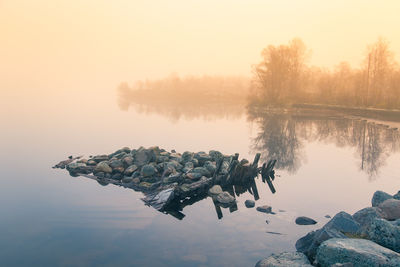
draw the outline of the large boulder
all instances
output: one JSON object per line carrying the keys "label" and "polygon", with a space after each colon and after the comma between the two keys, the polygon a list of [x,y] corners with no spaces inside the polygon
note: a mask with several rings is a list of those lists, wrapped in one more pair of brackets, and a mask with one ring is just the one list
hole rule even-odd
{"label": "large boulder", "polygon": [[400,227],[386,220],[382,219],[375,218],[372,222],[368,230],[367,235],[369,239],[375,242],[380,245],[400,253]]}
{"label": "large boulder", "polygon": [[400,254],[379,245],[369,240],[361,239],[355,239],[349,238],[345,239],[339,238],[333,238],[322,243],[318,250],[316,258],[318,264],[323,267],[332,265],[338,263],[351,263],[355,266],[365,267],[376,266],[400,266]]}
{"label": "large boulder", "polygon": [[393,197],[393,196],[385,192],[381,191],[377,191],[374,193],[371,203],[372,201],[372,207],[376,207],[378,206],[386,200],[388,199],[392,199]]}
{"label": "large boulder", "polygon": [[389,220],[393,220],[400,219],[400,200],[394,199],[387,199],[379,205],[380,210],[383,212],[383,218]]}
{"label": "large boulder", "polygon": [[151,161],[156,159],[155,154],[152,150],[149,149],[149,150],[142,148],[140,148],[136,151],[134,164],[139,167],[141,167],[145,165],[150,163]]}
{"label": "large boulder", "polygon": [[383,214],[381,210],[379,208],[375,207],[368,207],[363,209],[362,209],[353,214],[353,217],[355,221],[359,223],[361,227],[361,230],[364,234],[369,229],[374,219],[378,218],[382,218]]}
{"label": "large boulder", "polygon": [[311,261],[314,259],[318,248],[322,242],[332,238],[346,238],[349,236],[356,236],[360,234],[361,230],[360,224],[355,221],[350,214],[342,211],[337,214],[327,223],[320,229],[309,233],[305,236],[296,241],[296,247],[297,251],[301,252],[307,255]]}
{"label": "large boulder", "polygon": [[285,252],[277,255],[273,254],[269,257],[261,260],[254,266],[256,267],[285,267],[289,266],[294,267],[310,267],[312,266],[307,258],[303,253],[295,252]]}

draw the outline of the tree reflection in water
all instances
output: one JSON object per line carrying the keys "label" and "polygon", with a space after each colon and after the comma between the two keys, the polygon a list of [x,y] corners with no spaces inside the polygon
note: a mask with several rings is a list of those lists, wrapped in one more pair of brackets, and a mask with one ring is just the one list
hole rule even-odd
{"label": "tree reflection in water", "polygon": [[400,134],[398,130],[389,128],[385,125],[354,118],[347,118],[342,115],[336,114],[316,114],[315,111],[300,110],[286,111],[287,112],[277,111],[259,112],[250,108],[248,111],[248,120],[256,123],[258,130],[256,137],[252,141],[252,148],[253,152],[261,152],[265,159],[277,158],[278,162],[275,168],[285,170],[291,173],[295,173],[300,168],[304,155],[304,142],[318,141],[332,143],[339,147],[355,147],[357,158],[360,162],[359,165],[361,170],[367,173],[372,181],[379,175],[379,169],[385,164],[387,157],[392,153],[400,151]]}

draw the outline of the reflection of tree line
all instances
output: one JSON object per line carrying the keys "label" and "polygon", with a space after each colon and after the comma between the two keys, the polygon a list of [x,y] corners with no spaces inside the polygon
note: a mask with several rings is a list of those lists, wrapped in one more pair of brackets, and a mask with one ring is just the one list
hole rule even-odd
{"label": "reflection of tree line", "polygon": [[276,167],[278,169],[284,169],[293,173],[298,170],[304,157],[303,141],[322,141],[333,143],[339,147],[355,147],[357,152],[357,157],[360,161],[360,168],[364,171],[372,178],[377,176],[380,168],[384,165],[387,157],[392,153],[400,150],[400,134],[398,130],[390,129],[386,126],[365,121],[366,120],[347,119],[342,117],[328,116],[324,114],[317,115],[312,113],[301,112],[275,113],[259,113],[249,110],[248,115],[249,121],[253,121],[257,124],[259,131],[253,141],[253,150],[261,153],[266,158],[276,158],[278,161]]}
{"label": "reflection of tree line", "polygon": [[185,77],[181,78],[175,75],[173,75],[164,79],[152,81],[138,82],[131,86],[125,83],[120,84],[117,89],[119,96],[118,102],[121,110],[127,110],[131,107],[140,113],[151,114],[153,113],[165,115],[173,120],[178,120],[182,117],[188,119],[202,118],[207,120],[221,118],[238,118],[243,114],[248,88],[248,79],[240,77],[220,77],[214,76],[192,77]]}

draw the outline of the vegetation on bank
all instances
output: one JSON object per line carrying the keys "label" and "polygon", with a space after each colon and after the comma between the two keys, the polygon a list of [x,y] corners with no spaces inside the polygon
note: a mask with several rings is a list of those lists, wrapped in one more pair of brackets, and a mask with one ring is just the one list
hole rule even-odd
{"label": "vegetation on bank", "polygon": [[367,47],[362,64],[356,68],[351,67],[349,63],[342,62],[332,69],[328,69],[307,65],[310,52],[300,39],[293,39],[288,44],[276,46],[270,45],[263,49],[261,62],[253,66],[253,76],[250,78],[234,76],[192,76],[180,77],[174,74],[163,79],[139,81],[130,86],[126,83],[121,83],[118,88],[119,96],[119,104],[122,109],[128,109],[131,103],[152,106],[168,103],[175,106],[189,105],[194,108],[214,104],[247,104],[251,106],[288,106],[306,104],[325,106],[392,109],[400,109],[400,70],[399,65],[395,60],[388,43],[385,39],[379,38],[375,43]]}
{"label": "vegetation on bank", "polygon": [[353,68],[346,62],[341,62],[332,70],[306,65],[309,57],[309,52],[303,42],[299,39],[294,39],[286,45],[268,46],[261,52],[262,58],[260,63],[254,66],[251,91],[249,95],[249,104],[268,105],[286,105],[304,103],[308,103],[358,107],[396,109],[400,109],[400,68],[389,48],[389,44],[385,39],[379,38],[375,43],[367,47],[363,63],[357,68]]}

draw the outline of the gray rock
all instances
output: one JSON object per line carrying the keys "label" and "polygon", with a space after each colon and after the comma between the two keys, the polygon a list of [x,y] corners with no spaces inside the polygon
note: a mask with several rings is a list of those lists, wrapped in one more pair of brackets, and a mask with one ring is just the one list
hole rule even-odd
{"label": "gray rock", "polygon": [[286,252],[276,255],[272,254],[271,256],[265,259],[259,261],[255,266],[258,267],[289,267],[287,266],[296,267],[310,267],[312,266],[307,258],[303,253],[295,252]]}
{"label": "gray rock", "polygon": [[136,177],[137,178],[133,178],[132,181],[134,184],[139,184],[140,182],[140,178]]}
{"label": "gray rock", "polygon": [[318,222],[308,217],[302,216],[301,217],[297,217],[295,221],[296,224],[301,225],[313,225],[317,223]]}
{"label": "gray rock", "polygon": [[129,167],[129,166],[133,165],[134,161],[133,157],[129,155],[125,157],[122,159],[122,161],[125,167]]}
{"label": "gray rock", "polygon": [[368,230],[371,225],[371,224],[375,218],[382,218],[383,215],[381,210],[379,208],[375,207],[369,207],[358,211],[354,214],[353,215],[354,220],[359,223],[361,227],[361,231],[364,232],[368,231]]}
{"label": "gray rock", "polygon": [[216,169],[216,164],[212,162],[208,161],[206,163],[205,161],[204,168],[206,168],[208,170],[211,175],[213,175]]}
{"label": "gray rock", "polygon": [[120,167],[124,167],[123,163],[122,161],[117,159],[114,159],[109,161],[109,166],[113,169]]}
{"label": "gray rock", "polygon": [[112,168],[107,164],[109,163],[105,161],[101,161],[103,162],[98,163],[95,168],[94,170],[95,172],[112,173]]}
{"label": "gray rock", "polygon": [[352,216],[344,211],[343,211],[336,214],[324,227],[325,228],[334,229],[339,231],[343,233],[346,233],[352,235],[356,235],[360,233],[361,229],[360,224],[354,220]]}
{"label": "gray rock", "polygon": [[182,158],[183,162],[187,162],[191,160],[192,159],[194,154],[192,152],[186,151],[182,154]]}
{"label": "gray rock", "polygon": [[215,150],[211,150],[210,152],[209,150],[209,156],[211,157],[213,161],[217,161],[218,159],[223,158],[223,154],[220,152]]}
{"label": "gray rock", "polygon": [[121,180],[123,177],[121,173],[116,173],[114,174],[113,174],[111,178],[115,180]]}
{"label": "gray rock", "polygon": [[400,191],[398,191],[394,196],[393,194],[393,198],[396,199],[400,200]]}
{"label": "gray rock", "polygon": [[197,159],[200,166],[203,166],[204,165],[206,161],[211,161],[212,159],[207,153],[203,152],[199,152],[195,154],[194,157],[195,158]]}
{"label": "gray rock", "polygon": [[235,198],[232,196],[227,192],[223,192],[219,194],[215,198],[217,202],[224,204],[229,204],[235,202]]}
{"label": "gray rock", "polygon": [[255,207],[255,201],[251,200],[246,200],[245,202],[245,206],[248,208],[252,208]]}
{"label": "gray rock", "polygon": [[263,205],[265,206],[260,206],[256,208],[257,211],[267,213],[271,213],[272,211],[272,207],[267,205]]}
{"label": "gray rock", "polygon": [[133,165],[129,166],[129,167],[125,169],[124,174],[128,176],[131,176],[137,169],[138,171],[138,167],[136,165]]}
{"label": "gray rock", "polygon": [[381,191],[376,191],[373,196],[372,201],[372,207],[376,207],[378,206],[386,200],[388,199],[392,199],[393,197],[389,194],[385,192]]}
{"label": "gray rock", "polygon": [[382,218],[389,220],[393,220],[400,219],[400,200],[394,199],[387,199],[379,205],[379,207],[383,214]]}
{"label": "gray rock", "polygon": [[347,235],[354,236],[359,235],[361,228],[359,224],[353,219],[351,215],[344,212],[339,212],[327,223],[320,229],[309,233],[305,236],[296,241],[296,249],[300,252],[302,252],[308,256],[310,260],[314,259],[318,248],[322,242],[332,238],[347,238]]}
{"label": "gray rock", "polygon": [[91,159],[94,161],[98,163],[102,162],[103,161],[107,161],[109,159],[108,155],[99,155],[95,156]]}
{"label": "gray rock", "polygon": [[201,173],[196,173],[190,172],[192,173],[187,173],[185,176],[185,178],[189,181],[187,182],[192,182],[197,181],[202,177],[203,177]]}
{"label": "gray rock", "polygon": [[222,193],[223,192],[221,186],[219,185],[215,185],[209,189],[208,193],[211,195],[217,195]]}
{"label": "gray rock", "polygon": [[141,175],[144,177],[148,177],[152,176],[156,173],[156,169],[153,165],[147,164],[149,165],[144,165],[141,170]]}
{"label": "gray rock", "polygon": [[124,183],[128,183],[132,182],[133,178],[132,180],[132,177],[130,177],[124,176],[126,177],[123,177],[121,181]]}
{"label": "gray rock", "polygon": [[228,173],[229,166],[229,162],[224,160],[223,162],[219,173],[221,174],[225,174],[224,175]]}
{"label": "gray rock", "polygon": [[367,235],[369,239],[380,245],[400,253],[400,226],[394,225],[388,221],[383,219],[375,218],[372,222],[368,230]]}
{"label": "gray rock", "polygon": [[193,169],[192,172],[195,173],[199,173],[203,176],[210,177],[211,175],[211,174],[206,168],[202,167],[197,167]]}
{"label": "gray rock", "polygon": [[139,167],[141,167],[145,165],[149,164],[152,159],[153,154],[149,151],[143,148],[139,148],[136,153],[135,155],[135,159],[134,163]]}
{"label": "gray rock", "polygon": [[92,166],[88,166],[84,163],[68,163],[70,164],[66,165],[66,169],[72,174],[88,174],[92,172],[93,171],[93,167]]}
{"label": "gray rock", "polygon": [[316,258],[317,262],[320,266],[329,266],[338,263],[351,263],[355,266],[365,267],[376,266],[400,266],[400,254],[383,247],[369,240],[361,239],[353,239],[349,238],[345,239],[337,238],[333,238],[322,243],[318,250]]}

